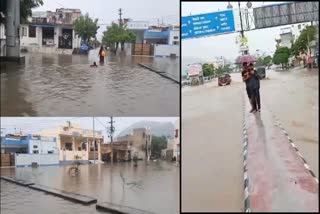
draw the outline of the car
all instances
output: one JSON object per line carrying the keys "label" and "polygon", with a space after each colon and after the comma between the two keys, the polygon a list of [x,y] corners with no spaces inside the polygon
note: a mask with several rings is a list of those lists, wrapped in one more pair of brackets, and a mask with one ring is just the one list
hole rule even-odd
{"label": "car", "polygon": [[266,68],[264,67],[257,67],[256,69],[258,76],[262,79],[266,77]]}
{"label": "car", "polygon": [[80,53],[86,53],[86,55],[89,51],[90,50],[93,48],[88,44],[82,44],[80,47]]}
{"label": "car", "polygon": [[226,85],[230,85],[231,83],[231,75],[228,73],[224,73],[218,76],[218,85],[221,86]]}

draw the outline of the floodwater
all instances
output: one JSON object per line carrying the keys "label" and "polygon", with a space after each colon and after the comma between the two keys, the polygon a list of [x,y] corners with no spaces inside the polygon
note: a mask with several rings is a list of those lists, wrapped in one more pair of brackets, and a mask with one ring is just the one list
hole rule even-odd
{"label": "floodwater", "polygon": [[[179,198],[180,194],[179,175],[180,169],[172,163],[160,161],[147,163],[142,161],[138,163],[138,167],[133,167],[132,163],[114,163],[113,167],[109,164],[84,165],[80,166],[80,176],[74,177],[70,176],[68,172],[69,166],[53,166],[34,168],[21,168],[1,169],[1,175],[14,175],[19,179],[28,180],[43,185],[67,191],[81,194],[97,198],[98,202],[111,202],[117,204],[128,206],[157,213],[163,213],[174,214],[179,213]],[[32,197],[25,199],[31,201],[35,199]],[[38,203],[34,200],[34,206]]]}
{"label": "floodwater", "polygon": [[107,212],[100,212],[96,210],[95,205],[86,206],[68,201],[61,198],[46,194],[42,192],[33,190],[27,187],[25,187],[8,182],[1,179],[1,213],[6,214],[21,214],[44,213],[48,214],[71,213],[83,214],[94,213],[98,213],[102,214]]}
{"label": "floodwater", "polygon": [[232,83],[230,87],[219,87],[216,81],[197,87],[186,87],[182,95],[182,137],[183,141],[182,158],[182,184],[181,188],[182,212],[223,212],[228,211],[241,212],[243,209],[243,193],[242,150],[241,138],[242,134],[242,114],[243,110],[242,99],[243,86],[241,82],[236,83]]}
{"label": "floodwater", "polygon": [[101,65],[97,68],[90,68],[89,65],[96,61],[98,64],[98,50],[91,50],[88,56],[82,55],[65,55],[38,53],[29,53],[25,54],[26,60],[25,65],[5,64],[1,66],[1,116],[86,116],[90,115],[95,116],[115,116],[119,115],[124,116],[175,116],[179,115],[179,105],[180,85],[138,65],[139,62],[150,64],[164,71],[170,76],[179,80],[179,59],[175,59],[128,56],[118,56],[108,55],[105,65]]}
{"label": "floodwater", "polygon": [[[231,74],[233,80],[230,86],[219,87],[216,80],[197,87],[183,87],[182,92],[182,137],[184,141],[184,146],[182,152],[182,211],[243,211],[244,199],[242,142],[243,108],[242,100],[245,89],[240,73]],[[261,114],[264,114],[264,106],[268,107],[277,116],[304,158],[318,177],[319,159],[318,149],[319,143],[318,129],[319,125],[318,118],[318,70],[308,71],[304,69],[292,69],[288,71],[278,72],[267,70],[267,78],[260,82],[261,87],[260,91],[262,108]],[[246,94],[243,99],[248,102]]]}

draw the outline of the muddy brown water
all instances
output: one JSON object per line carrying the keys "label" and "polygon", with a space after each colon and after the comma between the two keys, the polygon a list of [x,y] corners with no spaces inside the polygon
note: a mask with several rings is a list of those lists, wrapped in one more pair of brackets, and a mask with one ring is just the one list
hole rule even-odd
{"label": "muddy brown water", "polygon": [[38,53],[29,53],[25,54],[26,60],[25,65],[19,65],[8,63],[1,65],[1,116],[86,116],[90,115],[95,116],[108,116],[112,115],[131,116],[175,116],[179,115],[179,104],[180,86],[170,80],[164,78],[153,72],[139,66],[140,62],[149,64],[165,72],[172,77],[179,80],[179,59],[159,58],[132,56],[118,56],[108,55],[105,63],[96,68],[90,68],[89,65],[98,60],[98,50],[91,50],[88,56],[82,55],[65,55]]}
{"label": "muddy brown water", "polygon": [[[39,184],[46,186],[93,197],[98,199],[98,203],[104,201],[136,208],[158,213],[162,213],[175,214],[179,213],[180,181],[179,175],[180,169],[175,164],[167,162],[151,162],[148,164],[142,161],[138,163],[138,167],[133,167],[132,163],[114,163],[113,167],[109,164],[84,165],[80,166],[80,176],[71,176],[68,172],[69,166],[46,166],[35,168],[25,167],[27,168],[13,168],[1,169],[1,175],[15,176],[19,179],[27,180]],[[27,190],[20,186],[16,188],[18,192],[22,192],[23,197],[18,196],[18,201],[25,200],[30,203],[30,207],[38,207],[38,197],[32,197],[40,194],[34,190]],[[6,203],[3,209],[15,209],[10,205],[15,204],[23,210],[23,204],[17,205],[13,197],[9,197],[2,203]],[[4,194],[7,195],[10,188],[6,186],[6,182],[4,182]],[[53,202],[53,204],[58,203],[57,207],[60,207],[59,203],[66,204],[66,202],[59,202],[60,198],[58,202]],[[27,197],[26,191],[31,194]],[[85,213],[85,209],[80,213]]]}

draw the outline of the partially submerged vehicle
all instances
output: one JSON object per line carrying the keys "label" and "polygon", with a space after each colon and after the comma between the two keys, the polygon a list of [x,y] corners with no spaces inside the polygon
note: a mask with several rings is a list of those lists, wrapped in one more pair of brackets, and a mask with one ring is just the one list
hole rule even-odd
{"label": "partially submerged vehicle", "polygon": [[219,86],[230,85],[231,83],[231,75],[228,73],[224,73],[218,76],[218,84]]}

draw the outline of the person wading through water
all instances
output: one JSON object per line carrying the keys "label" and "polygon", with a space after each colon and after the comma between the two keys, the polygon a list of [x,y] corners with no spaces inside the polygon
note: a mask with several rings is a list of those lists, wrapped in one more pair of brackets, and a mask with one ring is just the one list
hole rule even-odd
{"label": "person wading through water", "polygon": [[100,56],[100,63],[102,63],[103,65],[104,61],[104,57],[106,56],[106,52],[104,48],[103,49],[103,45],[101,45],[100,52],[99,50],[98,56]]}

